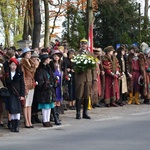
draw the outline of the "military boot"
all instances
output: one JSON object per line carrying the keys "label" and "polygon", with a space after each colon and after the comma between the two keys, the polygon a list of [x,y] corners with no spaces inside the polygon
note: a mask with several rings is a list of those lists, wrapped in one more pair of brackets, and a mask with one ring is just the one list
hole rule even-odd
{"label": "military boot", "polygon": [[78,99],[77,97],[75,105],[76,107],[76,119],[81,119],[80,111],[81,109],[81,99]]}
{"label": "military boot", "polygon": [[88,104],[88,99],[84,99],[83,106],[83,118],[86,119],[92,119],[90,118],[92,117],[88,116],[87,112]]}

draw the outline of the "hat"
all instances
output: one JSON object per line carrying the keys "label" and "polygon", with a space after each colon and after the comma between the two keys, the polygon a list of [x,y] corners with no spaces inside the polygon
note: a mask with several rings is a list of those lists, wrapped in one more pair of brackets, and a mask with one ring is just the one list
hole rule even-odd
{"label": "hat", "polygon": [[41,49],[42,54],[43,52],[47,52],[48,54],[48,49],[44,47],[44,48]]}
{"label": "hat", "polygon": [[83,44],[87,44],[88,42],[88,40],[84,38],[80,40],[80,43]]}
{"label": "hat", "polygon": [[53,50],[51,54],[51,56],[56,55],[54,54],[59,54],[61,57],[63,55],[61,51],[59,50]]}
{"label": "hat", "polygon": [[140,51],[138,47],[137,46],[133,46],[129,49],[132,50],[136,53],[139,53]]}
{"label": "hat", "polygon": [[100,48],[93,48],[93,52],[101,52],[103,50]]}
{"label": "hat", "polygon": [[39,57],[40,60],[43,61],[47,59],[48,58],[49,58],[51,57],[47,54],[41,54]]}
{"label": "hat", "polygon": [[125,45],[123,45],[121,46],[117,49],[117,52],[125,51]]}
{"label": "hat", "polygon": [[10,65],[13,61],[17,66],[19,64],[17,60],[17,59],[12,57],[12,58],[9,59],[9,63]]}
{"label": "hat", "polygon": [[70,53],[71,52],[75,52],[75,50],[73,49],[69,49],[68,52]]}
{"label": "hat", "polygon": [[106,53],[111,51],[115,51],[113,47],[114,46],[108,46],[104,48],[104,50]]}
{"label": "hat", "polygon": [[39,57],[39,56],[36,51],[34,51],[31,56],[32,57]]}
{"label": "hat", "polygon": [[27,47],[25,48],[24,48],[22,52],[21,57],[24,57],[25,53],[29,52],[33,52],[34,51]]}
{"label": "hat", "polygon": [[9,59],[14,56],[15,56],[15,53],[12,51],[8,51],[7,53],[6,51],[5,57]]}
{"label": "hat", "polygon": [[57,39],[54,40],[57,42],[59,42],[59,40]]}
{"label": "hat", "polygon": [[22,51],[22,49],[20,48],[16,51]]}
{"label": "hat", "polygon": [[60,51],[64,51],[64,46],[58,46],[58,50]]}

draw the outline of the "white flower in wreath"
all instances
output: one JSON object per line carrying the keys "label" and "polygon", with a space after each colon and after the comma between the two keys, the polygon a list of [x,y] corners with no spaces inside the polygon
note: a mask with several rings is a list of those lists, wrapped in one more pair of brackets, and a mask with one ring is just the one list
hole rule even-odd
{"label": "white flower in wreath", "polygon": [[88,61],[86,60],[85,59],[84,64],[87,64]]}

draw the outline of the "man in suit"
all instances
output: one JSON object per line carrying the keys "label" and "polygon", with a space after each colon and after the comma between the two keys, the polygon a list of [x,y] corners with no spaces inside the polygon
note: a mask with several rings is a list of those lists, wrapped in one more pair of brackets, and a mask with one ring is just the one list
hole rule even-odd
{"label": "man in suit", "polygon": [[[75,75],[75,79],[76,85],[75,83],[76,88],[75,92],[76,98],[76,119],[81,119],[80,113],[81,107],[81,99],[83,99],[83,116],[81,116],[85,119],[92,119],[90,118],[92,117],[88,116],[87,111],[89,95],[91,94],[91,89],[93,77],[92,69],[88,69],[87,71],[77,73],[76,71]],[[85,54],[90,56],[92,55],[93,57],[93,54],[89,51],[88,50],[88,41],[86,39],[82,39],[80,42],[80,50],[76,53],[79,54]]]}

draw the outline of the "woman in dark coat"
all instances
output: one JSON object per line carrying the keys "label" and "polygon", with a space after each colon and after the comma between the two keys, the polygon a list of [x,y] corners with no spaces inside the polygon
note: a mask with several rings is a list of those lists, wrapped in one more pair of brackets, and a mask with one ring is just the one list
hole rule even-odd
{"label": "woman in dark coat", "polygon": [[55,109],[58,117],[59,117],[59,114],[61,109],[61,105],[63,101],[62,85],[63,75],[63,65],[62,65],[63,63],[61,59],[62,58],[62,54],[60,50],[53,50],[51,54],[52,61],[50,62],[50,66],[53,72],[54,76],[56,76],[58,79],[58,85],[56,89],[56,98],[55,107],[56,105]]}
{"label": "woman in dark coat", "polygon": [[65,71],[67,75],[68,79],[68,86],[69,98],[68,102],[69,100],[69,108],[72,110],[76,109],[75,108],[75,73],[73,69],[73,64],[74,66],[73,62],[71,62],[72,57],[73,59],[73,55],[75,55],[75,50],[71,49],[67,52],[69,53],[67,54],[68,56],[65,62],[64,61],[65,65],[64,63],[66,70],[67,71]]}
{"label": "woman in dark coat", "polygon": [[46,127],[52,127],[52,124],[50,122],[50,117],[51,109],[54,108],[55,94],[55,79],[51,70],[49,66],[50,60],[49,55],[47,54],[42,54],[44,55],[40,55],[41,62],[40,62],[39,66],[36,71],[35,76],[35,80],[37,84],[35,92],[36,98],[38,101],[38,108],[41,109],[42,109],[43,122],[43,126]]}
{"label": "woman in dark coat", "polygon": [[12,127],[11,130],[13,132],[19,132],[20,112],[21,114],[21,100],[24,100],[25,94],[25,86],[24,82],[23,73],[19,68],[18,66],[18,62],[15,58],[11,58],[9,61],[9,69],[6,73],[6,80],[5,78],[6,85],[10,93],[10,97],[6,100],[8,100],[8,110],[10,114]]}

